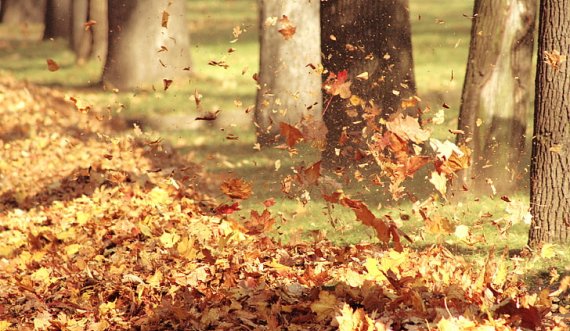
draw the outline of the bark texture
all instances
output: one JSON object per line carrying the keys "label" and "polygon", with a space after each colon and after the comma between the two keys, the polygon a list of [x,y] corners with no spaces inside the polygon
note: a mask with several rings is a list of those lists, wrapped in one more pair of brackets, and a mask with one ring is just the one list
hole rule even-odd
{"label": "bark texture", "polygon": [[71,35],[71,0],[47,0],[45,12],[45,26],[43,38],[45,40],[53,38],[58,38],[69,39]]}
{"label": "bark texture", "polygon": [[[351,87],[352,93],[367,101],[372,102],[381,109],[381,116],[386,118],[400,109],[401,100],[415,94],[415,87],[408,0],[395,0],[375,1],[329,0],[321,2],[321,37],[322,61],[325,69],[336,74],[344,70],[348,70],[348,79],[353,82]],[[363,125],[362,112],[355,107],[351,107],[347,100],[326,95],[324,99],[324,120],[328,129],[326,149],[322,153],[324,167],[331,168],[355,164],[354,155],[362,144],[362,132]],[[354,78],[365,71],[369,74],[369,80],[359,80]],[[348,141],[339,144],[340,137],[349,137]],[[327,73],[322,78],[327,79]]]}
{"label": "bark texture", "polygon": [[529,113],[532,87],[531,83],[533,42],[537,9],[536,0],[475,0],[470,49],[459,118],[459,129],[466,133],[458,137],[458,144],[468,146],[472,151],[472,166],[460,174],[456,187],[466,186],[471,191],[482,193],[491,193],[494,186],[500,193],[508,193],[517,187],[524,175],[523,167],[529,162],[525,156],[525,137],[527,117]]}
{"label": "bark texture", "polygon": [[[263,145],[268,145],[273,143],[279,131],[279,123],[284,122],[294,125],[300,122],[303,117],[311,116],[314,121],[321,121],[321,76],[315,69],[320,66],[320,39],[319,0],[259,0],[260,14],[260,68],[258,81],[260,89],[258,90],[255,114],[258,142]],[[274,18],[284,19],[283,14],[294,27],[295,33],[288,39],[277,30],[285,28],[287,23],[275,22]]]}
{"label": "bark texture", "polygon": [[567,56],[570,49],[570,2],[566,0],[540,0],[540,18],[538,59],[537,70],[533,144],[532,149],[531,174],[531,207],[532,221],[529,236],[529,245],[535,246],[542,242],[559,242],[570,243],[570,83],[570,63],[567,58],[563,62],[560,54]]}
{"label": "bark texture", "polygon": [[5,24],[10,25],[15,25],[35,23],[43,23],[46,4],[46,0],[2,0],[2,7],[0,21]]}
{"label": "bark texture", "polygon": [[[172,79],[186,74],[185,68],[190,65],[189,46],[189,35],[185,18],[185,0],[108,0],[109,16],[109,42],[107,56],[103,74],[103,82],[106,86],[122,89],[131,89],[159,82],[163,79]],[[163,11],[169,14],[167,27],[162,26]]]}

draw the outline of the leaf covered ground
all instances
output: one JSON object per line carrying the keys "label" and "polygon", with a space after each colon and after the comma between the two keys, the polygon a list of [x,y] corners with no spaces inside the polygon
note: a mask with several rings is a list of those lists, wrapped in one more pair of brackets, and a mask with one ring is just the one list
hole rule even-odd
{"label": "leaf covered ground", "polygon": [[[338,247],[326,241],[289,245],[277,243],[267,236],[267,230],[273,222],[273,215],[267,210],[252,213],[247,222],[237,222],[220,210],[208,195],[209,180],[199,167],[154,137],[131,127],[115,117],[117,109],[100,109],[57,91],[3,78],[0,86],[0,330],[193,330],[216,329],[249,330],[279,329],[302,330],[496,330],[535,329],[566,330],[562,314],[552,314],[554,298],[567,295],[569,279],[564,277],[560,285],[531,294],[523,282],[524,270],[504,252],[491,252],[483,264],[468,262],[438,244],[418,251],[407,247],[395,249],[387,245],[367,244]],[[235,195],[235,190],[226,183],[225,190]]]}

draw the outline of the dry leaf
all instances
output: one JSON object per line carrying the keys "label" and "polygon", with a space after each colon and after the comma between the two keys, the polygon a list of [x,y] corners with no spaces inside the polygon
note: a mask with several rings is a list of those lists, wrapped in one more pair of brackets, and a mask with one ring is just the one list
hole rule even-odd
{"label": "dry leaf", "polygon": [[223,193],[229,197],[233,199],[246,199],[250,197],[252,193],[252,187],[251,183],[239,178],[232,178],[223,182],[220,187]]}
{"label": "dry leaf", "polygon": [[54,72],[60,69],[60,66],[52,59],[47,59],[46,62],[47,62],[47,66],[49,71]]}
{"label": "dry leaf", "polygon": [[283,37],[286,41],[292,38],[296,31],[296,27],[290,22],[288,16],[284,15],[277,21],[280,25],[280,29],[278,31]]}

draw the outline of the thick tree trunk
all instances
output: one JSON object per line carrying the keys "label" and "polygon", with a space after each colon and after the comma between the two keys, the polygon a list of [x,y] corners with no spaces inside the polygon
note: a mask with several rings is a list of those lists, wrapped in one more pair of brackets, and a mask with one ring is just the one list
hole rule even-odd
{"label": "thick tree trunk", "polygon": [[[129,89],[151,84],[166,79],[171,79],[184,75],[188,72],[183,69],[190,65],[189,46],[189,36],[185,18],[185,0],[108,0],[109,16],[109,43],[107,56],[103,74],[103,81],[107,86],[122,89]],[[168,23],[166,28],[162,26],[163,11],[169,13]]]}
{"label": "thick tree trunk", "polygon": [[0,21],[5,24],[12,25],[35,23],[43,23],[46,3],[46,0],[2,0],[2,7]]}
{"label": "thick tree trunk", "polygon": [[47,0],[45,14],[45,26],[43,38],[45,40],[53,38],[59,38],[70,39],[71,33],[71,0]]}
{"label": "thick tree trunk", "polygon": [[[535,246],[542,242],[561,242],[570,243],[570,81],[570,62],[567,57],[570,49],[570,2],[566,0],[541,0],[540,11],[539,45],[537,70],[534,127],[531,168],[531,207],[532,221],[529,236],[529,245]],[[561,54],[567,58],[560,58]]]}
{"label": "thick tree trunk", "polygon": [[468,146],[472,151],[472,166],[461,173],[455,187],[466,186],[471,192],[490,193],[492,189],[491,183],[500,193],[508,193],[520,183],[526,163],[524,154],[526,125],[531,95],[531,86],[533,39],[537,9],[536,0],[475,0],[474,17],[471,34],[471,40],[467,70],[462,95],[462,102],[459,118],[459,129],[466,133],[458,137],[458,144]]}
{"label": "thick tree trunk", "polygon": [[[314,69],[320,67],[320,36],[319,1],[311,0],[260,0],[260,68],[258,82],[260,86],[257,96],[255,118],[257,130],[258,142],[263,145],[268,145],[272,143],[279,130],[279,122],[285,122],[291,124],[296,124],[302,120],[303,116],[310,116],[316,121],[321,121],[321,75]],[[270,19],[276,17],[282,19],[284,14],[288,20],[295,28],[295,34],[288,39],[277,31],[283,27],[283,23],[276,22],[272,25]]]}
{"label": "thick tree trunk", "polygon": [[[381,111],[381,116],[386,118],[400,109],[401,100],[415,95],[415,88],[408,0],[363,1],[341,0],[330,0],[321,3],[321,46],[324,69],[336,74],[344,70],[348,70],[348,78],[352,83],[351,92],[367,102],[373,102]],[[351,105],[347,100],[326,95],[324,99],[324,120],[328,129],[327,145],[323,153],[323,166],[330,168],[355,164],[354,154],[358,148],[362,146],[362,130],[364,123],[360,107]],[[368,72],[368,80],[355,79],[356,76]],[[342,137],[349,137],[348,141],[338,144]],[[329,75],[325,73],[324,80]]]}

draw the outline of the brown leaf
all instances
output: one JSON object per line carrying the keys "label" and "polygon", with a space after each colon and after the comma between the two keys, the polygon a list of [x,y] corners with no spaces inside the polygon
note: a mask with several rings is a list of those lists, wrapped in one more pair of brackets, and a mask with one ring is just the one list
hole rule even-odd
{"label": "brown leaf", "polygon": [[287,146],[291,148],[304,139],[304,137],[300,130],[293,126],[283,122],[281,122],[280,125],[280,130],[281,136],[285,138]]}
{"label": "brown leaf", "polygon": [[313,185],[318,183],[318,179],[320,178],[321,174],[321,161],[318,161],[309,167],[305,169],[302,168],[298,170],[297,178],[300,183],[304,185]]}
{"label": "brown leaf", "polygon": [[60,66],[52,59],[47,59],[46,62],[47,62],[48,70],[52,72],[54,72],[60,69]]}
{"label": "brown leaf", "polygon": [[247,230],[247,234],[253,235],[257,235],[262,233],[266,233],[271,230],[276,220],[272,217],[270,212],[266,208],[261,215],[256,211],[252,210],[250,215],[250,219],[245,222],[245,226]]}
{"label": "brown leaf", "polygon": [[161,26],[165,28],[168,28],[168,23],[170,14],[166,11],[163,11],[161,21]]}
{"label": "brown leaf", "polygon": [[252,193],[252,187],[251,183],[245,181],[245,180],[238,178],[232,178],[223,182],[220,187],[223,193],[229,197],[233,199],[246,199],[250,197]]}
{"label": "brown leaf", "polygon": [[163,79],[164,89],[164,91],[168,90],[168,89],[172,83],[173,81],[174,80],[167,79]]}
{"label": "brown leaf", "polygon": [[412,141],[417,144],[420,144],[428,140],[430,136],[430,132],[421,128],[417,118],[402,115],[398,115],[392,120],[386,123],[387,129],[394,133],[404,140],[408,141]]}

